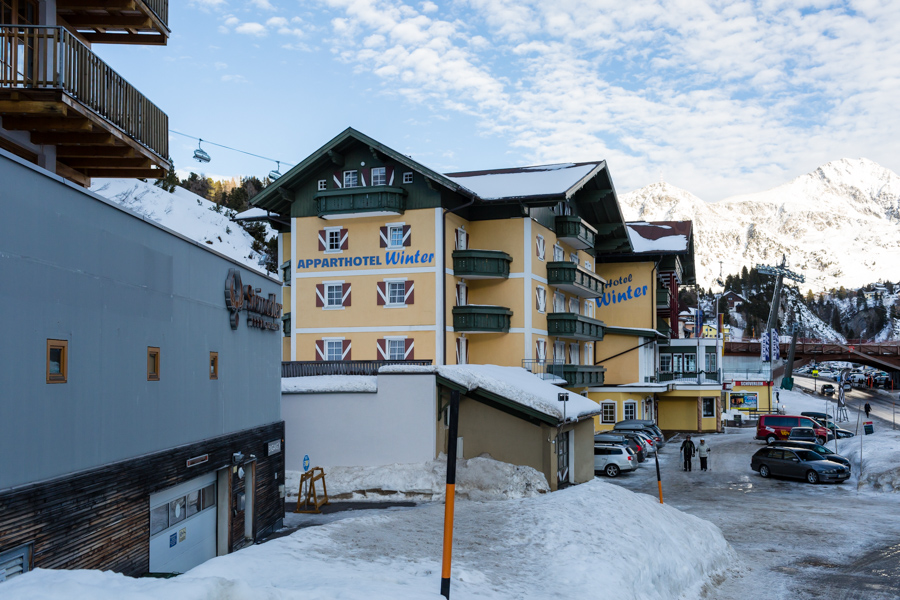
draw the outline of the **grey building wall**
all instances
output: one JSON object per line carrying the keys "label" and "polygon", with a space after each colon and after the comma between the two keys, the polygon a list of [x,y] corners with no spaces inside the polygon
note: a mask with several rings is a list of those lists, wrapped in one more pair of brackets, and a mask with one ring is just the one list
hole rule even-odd
{"label": "grey building wall", "polygon": [[[58,178],[0,150],[0,304],[5,308],[0,323],[0,455],[6,457],[0,476],[1,490],[280,420],[280,382],[281,334],[247,327],[243,312],[238,330],[231,330],[224,302],[224,287],[229,268],[239,267],[245,284],[279,296],[280,284]],[[46,339],[68,339],[68,383],[46,384]],[[147,381],[147,346],[161,348],[160,381]],[[219,354],[219,380],[209,380],[208,363],[211,350]]]}

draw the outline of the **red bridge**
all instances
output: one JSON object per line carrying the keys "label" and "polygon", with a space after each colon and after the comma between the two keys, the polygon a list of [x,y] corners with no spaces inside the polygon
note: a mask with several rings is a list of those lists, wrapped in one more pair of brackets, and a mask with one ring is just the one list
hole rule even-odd
{"label": "red bridge", "polygon": [[[833,361],[844,361],[871,366],[889,372],[894,372],[895,380],[900,369],[900,342],[863,342],[858,344],[850,342],[846,344],[828,341],[798,341],[795,350],[795,368],[808,363],[814,359],[818,362]],[[761,355],[760,340],[723,343],[725,356]],[[788,355],[790,343],[779,343],[780,353],[783,358]]]}

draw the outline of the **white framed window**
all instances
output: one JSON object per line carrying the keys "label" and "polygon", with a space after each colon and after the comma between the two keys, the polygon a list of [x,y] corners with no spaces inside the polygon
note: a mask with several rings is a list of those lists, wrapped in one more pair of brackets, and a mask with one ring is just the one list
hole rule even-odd
{"label": "white framed window", "polygon": [[402,182],[405,184],[412,184],[413,182],[413,172],[404,172]]}
{"label": "white framed window", "polygon": [[690,353],[692,354],[685,353],[684,358],[684,371],[692,373],[696,371],[696,354]]}
{"label": "white framed window", "polygon": [[460,281],[456,287],[456,306],[463,306],[467,305],[467,286],[464,281]]}
{"label": "white framed window", "polygon": [[569,349],[568,364],[577,365],[581,365],[580,344],[576,343],[569,343]]}
{"label": "white framed window", "polygon": [[387,281],[387,299],[389,305],[401,305],[405,304],[405,281]]}
{"label": "white framed window", "polygon": [[536,255],[539,260],[544,261],[545,259],[545,248],[546,246],[544,237],[539,234],[536,237]]}
{"label": "white framed window", "polygon": [[569,313],[579,314],[580,310],[580,304],[579,300],[575,297],[571,297],[568,301]]}
{"label": "white framed window", "polygon": [[715,372],[717,369],[716,361],[717,357],[715,350],[711,352],[706,352],[705,357],[705,370],[708,372]]}
{"label": "white framed window", "polygon": [[381,186],[386,185],[386,171],[385,167],[375,167],[371,169],[371,186]]}
{"label": "white framed window", "polygon": [[623,420],[632,420],[637,418],[637,406],[636,402],[630,401],[626,401],[623,406]]}
{"label": "white framed window", "polygon": [[580,261],[578,257],[577,253],[570,253],[570,261],[575,264],[578,265],[580,264]]}
{"label": "white framed window", "polygon": [[325,283],[325,308],[334,308],[343,307],[343,282],[332,282],[330,283]]}
{"label": "white framed window", "polygon": [[556,209],[556,214],[562,216],[566,216],[571,215],[571,208],[567,202],[562,201],[557,204]]}
{"label": "white framed window", "polygon": [[558,245],[554,245],[553,250],[553,260],[556,262],[560,262],[564,261],[564,249]]}
{"label": "white framed window", "polygon": [[329,230],[326,232],[327,236],[327,251],[332,252],[340,252],[340,230]]}
{"label": "white framed window", "polygon": [[327,189],[327,180],[322,179],[324,180],[318,180],[317,185],[317,189],[318,191],[322,191]]}
{"label": "white framed window", "polygon": [[712,397],[703,397],[702,400],[702,418],[710,418],[715,417],[715,404],[716,398]]}
{"label": "white framed window", "polygon": [[324,339],[325,351],[325,360],[332,361],[338,361],[342,360],[343,352],[343,340],[337,339]]}
{"label": "white framed window", "polygon": [[399,248],[403,247],[404,235],[404,229],[403,224],[395,224],[391,225],[388,225],[388,248]]}
{"label": "white framed window", "polygon": [[594,299],[585,299],[584,304],[584,316],[591,318],[594,318],[595,314],[595,308],[596,304]]}
{"label": "white framed window", "polygon": [[536,307],[539,313],[546,313],[546,306],[547,292],[546,288],[539,286],[535,287],[536,299]]}
{"label": "white framed window", "polygon": [[683,372],[683,355],[679,353],[672,353],[672,372]]}
{"label": "white framed window", "polygon": [[457,228],[456,233],[456,250],[464,250],[468,249],[468,234],[464,228]]}
{"label": "white framed window", "polygon": [[594,359],[593,355],[594,345],[593,343],[585,343],[584,348],[584,365],[594,365]]}
{"label": "white framed window", "polygon": [[565,312],[565,297],[562,293],[558,292],[554,292],[553,301],[553,312],[558,313]]}
{"label": "white framed window", "polygon": [[659,371],[667,373],[672,372],[672,354],[661,354],[659,357]]}
{"label": "white framed window", "polygon": [[589,261],[584,261],[584,265],[585,270],[592,272],[593,272],[593,264]]}
{"label": "white framed window", "polygon": [[354,170],[343,171],[343,187],[348,188],[359,187],[359,182],[358,171]]}
{"label": "white framed window", "polygon": [[405,351],[406,339],[399,339],[389,338],[386,340],[387,344],[387,350],[388,360],[405,360]]}
{"label": "white framed window", "polygon": [[601,419],[602,423],[616,423],[616,402],[606,401],[601,403]]}

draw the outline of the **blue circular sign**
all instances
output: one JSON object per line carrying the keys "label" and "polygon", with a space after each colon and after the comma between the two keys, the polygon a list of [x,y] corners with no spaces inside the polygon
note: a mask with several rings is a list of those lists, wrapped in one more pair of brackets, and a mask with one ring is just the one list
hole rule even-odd
{"label": "blue circular sign", "polygon": [[310,464],[310,460],[309,455],[305,455],[303,461],[303,467],[304,471],[308,471]]}

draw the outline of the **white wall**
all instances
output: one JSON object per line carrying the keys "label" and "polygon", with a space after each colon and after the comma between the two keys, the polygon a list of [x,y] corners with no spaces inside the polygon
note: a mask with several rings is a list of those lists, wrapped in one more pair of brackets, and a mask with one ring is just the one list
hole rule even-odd
{"label": "white wall", "polygon": [[432,460],[435,456],[437,416],[435,375],[431,374],[413,375],[408,374],[384,375],[377,376],[377,393],[282,394],[282,413],[285,424],[285,449],[286,471],[303,471],[303,457],[308,454],[311,466],[371,466],[398,463],[417,463]]}

